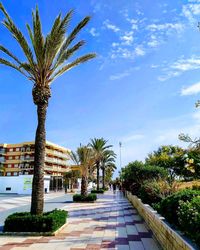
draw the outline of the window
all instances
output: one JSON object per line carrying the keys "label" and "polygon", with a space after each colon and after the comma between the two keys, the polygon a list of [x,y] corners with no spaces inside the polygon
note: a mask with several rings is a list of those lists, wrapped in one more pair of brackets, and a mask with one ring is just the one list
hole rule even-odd
{"label": "window", "polygon": [[14,164],[14,167],[17,168],[18,168],[18,164]]}
{"label": "window", "polygon": [[16,172],[14,172],[13,175],[16,176],[19,174]]}
{"label": "window", "polygon": [[14,158],[11,156],[9,156],[8,159],[11,160]]}
{"label": "window", "polygon": [[20,148],[16,148],[17,153],[19,150],[20,152]]}
{"label": "window", "polygon": [[13,152],[13,148],[11,148],[10,147],[9,152]]}
{"label": "window", "polygon": [[12,173],[8,172],[7,171],[6,176],[11,176],[11,174]]}
{"label": "window", "polygon": [[11,191],[11,187],[6,187],[6,191]]}
{"label": "window", "polygon": [[19,159],[20,157],[19,156],[15,156],[15,159]]}
{"label": "window", "polygon": [[11,168],[12,166],[12,164],[8,164],[8,168]]}

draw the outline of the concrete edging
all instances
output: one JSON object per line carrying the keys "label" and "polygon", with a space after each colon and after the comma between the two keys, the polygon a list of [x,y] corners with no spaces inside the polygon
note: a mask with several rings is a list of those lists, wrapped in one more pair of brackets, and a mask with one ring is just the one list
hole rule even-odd
{"label": "concrete edging", "polygon": [[140,200],[137,196],[133,195],[129,192],[127,192],[127,198],[138,211],[138,212],[144,219],[146,223],[152,231],[154,235],[162,247],[166,250],[194,250],[196,249],[192,246],[186,241],[174,230],[166,223],[164,222],[165,218],[158,214],[152,207],[147,204],[142,203],[141,198]]}

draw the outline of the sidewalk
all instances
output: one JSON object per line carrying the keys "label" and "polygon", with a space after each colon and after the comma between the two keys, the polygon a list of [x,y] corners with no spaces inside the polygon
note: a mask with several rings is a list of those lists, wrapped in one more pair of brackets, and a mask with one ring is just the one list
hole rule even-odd
{"label": "sidewalk", "polygon": [[99,195],[98,201],[94,203],[73,203],[65,205],[62,209],[69,211],[68,225],[55,237],[0,237],[0,249],[5,250],[36,250],[40,249],[49,250],[81,250],[85,249],[89,250],[104,249],[112,249],[127,250],[129,249],[140,250],[144,249],[149,250],[156,250],[160,249],[156,242],[153,238],[151,233],[146,226],[144,222],[129,202],[118,193],[115,195],[107,191],[105,195]]}

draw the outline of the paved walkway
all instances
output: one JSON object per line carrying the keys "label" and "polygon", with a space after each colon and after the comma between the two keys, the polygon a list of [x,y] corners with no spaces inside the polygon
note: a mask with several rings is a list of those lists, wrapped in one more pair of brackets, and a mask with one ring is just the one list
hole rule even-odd
{"label": "paved walkway", "polygon": [[69,211],[69,215],[68,224],[57,236],[53,237],[0,237],[0,249],[5,250],[44,250],[81,250],[85,249],[89,250],[106,249],[113,249],[126,250],[130,249],[139,250],[155,250],[160,249],[149,230],[142,219],[128,201],[119,194],[114,195],[110,192],[108,192],[104,195],[99,195],[98,201],[94,203],[73,203],[65,205],[63,208]]}

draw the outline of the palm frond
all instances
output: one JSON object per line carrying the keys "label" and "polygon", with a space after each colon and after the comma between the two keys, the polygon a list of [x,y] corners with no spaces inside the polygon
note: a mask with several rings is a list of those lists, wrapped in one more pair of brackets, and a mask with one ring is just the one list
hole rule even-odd
{"label": "palm frond", "polygon": [[65,72],[76,66],[80,65],[79,64],[87,62],[87,61],[96,57],[96,54],[92,53],[90,54],[85,55],[81,57],[80,57],[71,63],[68,64],[56,72],[53,76],[51,80],[51,81]]}
{"label": "palm frond", "polygon": [[45,43],[45,58],[47,66],[48,69],[52,64],[54,59],[61,47],[63,43],[65,38],[66,28],[71,19],[73,12],[73,10],[70,10],[62,20],[60,15],[57,17],[55,21],[51,31],[49,35],[47,35]]}
{"label": "palm frond", "polygon": [[33,37],[34,41],[33,44],[36,57],[37,58],[38,68],[41,69],[44,64],[44,40],[42,32],[42,28],[40,19],[38,7],[36,7],[36,11],[32,13],[33,27]]}
{"label": "palm frond", "polygon": [[13,59],[19,64],[21,64],[21,63],[18,58],[7,49],[3,46],[1,44],[0,46],[0,50],[9,56]]}
{"label": "palm frond", "polygon": [[60,50],[60,52],[58,56],[58,58],[62,55],[71,43],[75,38],[76,36],[85,26],[90,21],[91,17],[89,16],[88,16],[84,18],[73,30],[67,38],[64,43]]}
{"label": "palm frond", "polygon": [[12,68],[13,68],[21,73],[27,77],[28,77],[25,73],[25,72],[20,69],[20,67],[2,58],[0,58],[0,64],[2,64],[6,66],[8,66]]}
{"label": "palm frond", "polygon": [[34,63],[34,60],[31,49],[29,47],[28,43],[22,33],[15,25],[11,18],[6,11],[1,2],[0,6],[0,10],[2,11],[6,18],[7,19],[3,21],[4,26],[9,30],[12,35],[18,42],[21,48],[29,62],[33,67]]}
{"label": "palm frond", "polygon": [[55,65],[53,68],[55,69],[60,66],[60,65],[64,63],[64,61],[68,60],[71,56],[85,44],[85,41],[82,40],[77,43],[71,48],[63,52],[60,56],[60,57],[57,58]]}

